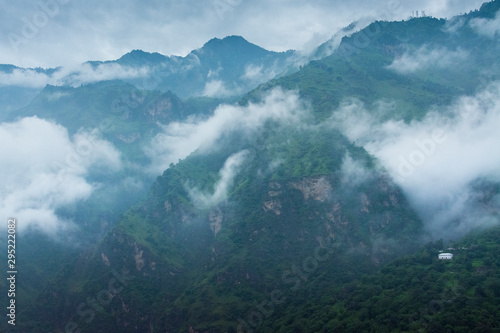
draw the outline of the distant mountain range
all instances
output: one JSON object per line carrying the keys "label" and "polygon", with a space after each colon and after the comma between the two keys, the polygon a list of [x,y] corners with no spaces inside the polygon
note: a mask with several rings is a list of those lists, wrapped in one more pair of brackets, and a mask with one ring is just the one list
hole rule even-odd
{"label": "distant mountain range", "polygon": [[155,53],[151,54],[138,50],[133,51],[113,62],[89,62],[94,66],[106,64],[115,64],[138,69],[147,68],[147,74],[144,78],[129,81],[141,89],[159,89],[163,91],[170,90],[182,98],[195,96],[224,97],[240,95],[254,88],[258,85],[278,75],[294,62],[298,56],[295,51],[282,52],[280,53],[268,51],[247,41],[239,36],[230,36],[223,39],[214,38],[199,49],[193,51],[185,57],[168,57]]}
{"label": "distant mountain range", "polygon": [[81,85],[106,80],[119,79],[135,85],[139,89],[171,91],[182,98],[200,96],[223,98],[241,95],[283,72],[298,59],[299,55],[295,51],[279,52],[272,52],[250,43],[240,36],[230,36],[223,39],[214,38],[198,49],[193,51],[184,57],[174,56],[165,56],[158,53],[150,53],[139,50],[135,50],[114,61],[90,61],[74,68],[65,68],[61,67],[48,69],[34,68],[21,68],[11,65],[0,65],[0,106],[3,110],[1,114],[26,105],[46,84],[77,87]]}

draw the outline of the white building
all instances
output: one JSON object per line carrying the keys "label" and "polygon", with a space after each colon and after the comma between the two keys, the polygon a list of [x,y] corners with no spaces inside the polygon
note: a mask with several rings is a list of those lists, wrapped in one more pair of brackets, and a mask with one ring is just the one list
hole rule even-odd
{"label": "white building", "polygon": [[439,259],[442,260],[449,260],[453,259],[453,254],[451,253],[440,253],[439,255]]}

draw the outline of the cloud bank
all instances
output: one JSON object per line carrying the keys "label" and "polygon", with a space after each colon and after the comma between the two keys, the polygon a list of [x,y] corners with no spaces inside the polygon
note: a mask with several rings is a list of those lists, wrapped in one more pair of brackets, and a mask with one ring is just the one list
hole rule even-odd
{"label": "cloud bank", "polygon": [[86,178],[94,169],[99,168],[110,171],[117,171],[122,167],[119,153],[109,142],[99,139],[95,132],[80,132],[71,137],[64,127],[48,121],[34,117],[20,119],[18,122],[0,124],[0,155],[4,157],[0,167],[0,172],[3,176],[0,185],[0,215],[7,217],[12,216],[18,218],[18,226],[21,231],[34,227],[48,233],[55,233],[72,227],[71,221],[66,221],[57,216],[57,209],[89,198],[96,184],[89,183]]}
{"label": "cloud bank", "polygon": [[407,52],[400,57],[396,58],[387,68],[395,71],[401,74],[406,74],[415,72],[419,70],[434,68],[444,69],[448,68],[452,68],[458,64],[466,61],[468,56],[466,51],[459,49],[452,51],[442,47],[438,48],[432,48],[428,46],[425,46],[413,52]]}
{"label": "cloud bank", "polygon": [[498,212],[491,215],[491,209],[498,210],[500,201],[494,198],[489,202],[498,206],[483,209],[478,203],[485,194],[484,187],[476,185],[480,183],[500,183],[500,155],[498,151],[500,115],[500,83],[496,82],[474,96],[465,96],[460,98],[451,106],[438,110],[433,110],[421,121],[413,121],[408,124],[401,121],[380,121],[383,110],[369,112],[360,102],[351,102],[333,116],[332,121],[351,140],[362,146],[379,160],[405,192],[413,205],[420,214],[430,232],[440,237],[450,236],[452,231],[462,234],[474,227],[498,223]]}
{"label": "cloud bank", "polygon": [[196,188],[190,188],[189,185],[186,185],[188,193],[194,205],[199,208],[204,209],[210,208],[216,205],[226,199],[231,188],[235,177],[239,172],[243,163],[248,161],[250,157],[249,151],[244,150],[232,155],[225,161],[224,165],[219,172],[219,179],[214,186],[214,190],[213,193],[205,193]]}
{"label": "cloud bank", "polygon": [[471,28],[479,34],[491,38],[497,38],[500,34],[500,13],[497,13],[494,19],[477,18],[470,21]]}
{"label": "cloud bank", "polygon": [[88,64],[84,64],[69,68],[59,67],[51,74],[33,69],[24,69],[18,68],[9,73],[0,72],[0,86],[18,86],[34,88],[41,88],[48,84],[53,85],[67,85],[77,87],[83,84],[91,83],[105,80],[128,79],[146,77],[150,70],[146,68],[134,68],[111,63],[106,63],[95,66]]}
{"label": "cloud bank", "polygon": [[238,132],[242,135],[252,135],[269,120],[277,120],[290,123],[297,123],[304,114],[305,107],[295,92],[287,91],[276,88],[269,93],[258,103],[251,103],[247,106],[229,105],[222,105],[217,108],[212,116],[208,118],[192,118],[184,122],[174,122],[164,126],[162,133],[158,134],[144,150],[151,160],[150,171],[154,174],[160,174],[172,163],[176,163],[196,150],[202,153],[209,152],[217,147],[218,140],[226,134]]}
{"label": "cloud bank", "polygon": [[[240,78],[244,80],[251,83],[256,86],[261,83],[268,81],[276,77],[280,73],[278,68],[279,68],[277,64],[273,64],[273,66],[267,66],[266,69],[264,65],[257,65],[251,64],[246,66],[244,74]],[[290,65],[294,62],[290,61]]]}

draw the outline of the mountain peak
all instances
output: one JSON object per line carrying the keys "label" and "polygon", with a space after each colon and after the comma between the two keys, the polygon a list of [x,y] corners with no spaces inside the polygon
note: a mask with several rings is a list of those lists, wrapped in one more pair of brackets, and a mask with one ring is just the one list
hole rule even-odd
{"label": "mountain peak", "polygon": [[123,65],[152,64],[155,64],[163,62],[169,58],[159,53],[151,53],[138,49],[136,49],[124,55],[116,61],[120,64]]}
{"label": "mountain peak", "polygon": [[232,36],[227,36],[222,39],[217,38],[213,38],[203,45],[203,46],[200,50],[204,51],[219,52],[224,52],[228,51],[235,52],[233,51],[242,52],[257,52],[263,55],[270,52],[261,47],[249,42],[244,38],[240,36],[234,35],[230,35]]}
{"label": "mountain peak", "polygon": [[203,47],[224,44],[248,44],[253,45],[244,38],[242,36],[234,35],[230,35],[232,36],[227,36],[221,39],[217,38],[213,38],[206,43],[205,43]]}

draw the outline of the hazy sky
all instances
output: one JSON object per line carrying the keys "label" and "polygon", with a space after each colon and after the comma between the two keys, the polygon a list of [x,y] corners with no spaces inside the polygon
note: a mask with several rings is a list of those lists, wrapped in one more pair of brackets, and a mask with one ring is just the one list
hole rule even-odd
{"label": "hazy sky", "polygon": [[205,42],[214,37],[222,38],[228,35],[241,35],[251,42],[270,50],[304,49],[316,45],[332,36],[336,31],[357,19],[369,17],[375,19],[406,19],[414,11],[418,10],[435,17],[450,17],[479,7],[484,0],[383,0],[308,0],[207,0],[203,1],[139,0],[112,1],[104,0],[25,0],[11,1],[0,0],[2,10],[0,16],[0,63],[7,63],[25,67],[50,67],[82,63],[88,60],[106,60],[115,59],[135,48],[170,55],[185,55],[194,49],[201,47]]}

